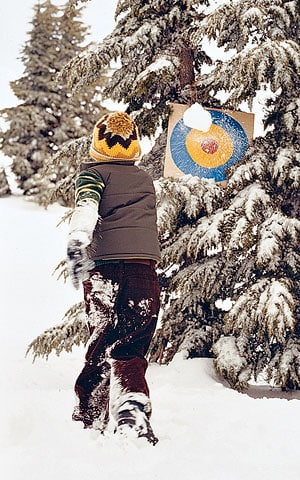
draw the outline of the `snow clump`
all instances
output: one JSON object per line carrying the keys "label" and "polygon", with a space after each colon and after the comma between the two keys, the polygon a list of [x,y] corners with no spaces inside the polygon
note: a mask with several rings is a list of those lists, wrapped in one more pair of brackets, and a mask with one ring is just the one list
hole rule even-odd
{"label": "snow clump", "polygon": [[212,122],[212,118],[210,112],[206,110],[199,103],[195,103],[185,111],[183,117],[183,121],[185,125],[191,128],[206,132],[210,129]]}

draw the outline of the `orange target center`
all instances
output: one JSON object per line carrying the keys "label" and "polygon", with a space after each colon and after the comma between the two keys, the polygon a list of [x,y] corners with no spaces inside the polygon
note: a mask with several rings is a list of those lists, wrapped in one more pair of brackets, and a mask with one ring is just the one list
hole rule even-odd
{"label": "orange target center", "polygon": [[226,131],[218,125],[212,124],[208,132],[204,132],[199,130],[193,129],[187,134],[185,142],[187,151],[194,162],[195,162],[201,166],[209,168],[214,168],[222,165],[227,162],[230,157],[232,156],[234,149],[233,143],[230,137]]}

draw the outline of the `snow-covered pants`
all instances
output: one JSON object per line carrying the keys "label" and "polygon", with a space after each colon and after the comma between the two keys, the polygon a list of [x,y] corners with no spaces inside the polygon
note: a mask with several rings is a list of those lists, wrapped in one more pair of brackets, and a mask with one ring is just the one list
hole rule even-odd
{"label": "snow-covered pants", "polygon": [[74,408],[73,419],[83,421],[85,428],[91,427],[104,431],[109,419],[109,405],[114,418],[123,403],[131,399],[144,404],[144,410],[150,417],[151,409],[148,386],[145,377],[145,373],[148,365],[145,357],[155,330],[159,308],[159,300],[160,294],[157,276],[153,261],[149,265],[138,263],[131,263],[120,261],[99,266],[91,272],[89,279],[83,282],[88,327],[91,335],[86,354],[84,367],[75,384],[75,390],[80,403]]}

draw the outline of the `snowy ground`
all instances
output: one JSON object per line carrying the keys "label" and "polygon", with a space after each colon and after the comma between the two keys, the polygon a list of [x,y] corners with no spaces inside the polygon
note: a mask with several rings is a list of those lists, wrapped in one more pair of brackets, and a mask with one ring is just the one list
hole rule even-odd
{"label": "snowy ground", "polygon": [[70,354],[50,357],[48,361],[38,360],[33,364],[32,359],[23,357],[28,343],[46,328],[60,322],[67,307],[81,299],[81,292],[76,292],[51,275],[54,267],[64,255],[66,240],[66,227],[55,228],[64,210],[56,205],[46,211],[18,197],[0,199],[1,230],[0,251],[1,273],[0,277],[2,338],[0,353],[2,362],[1,389],[0,449],[1,455],[0,476],[6,480],[99,480],[128,480],[202,479],[209,480],[275,480],[279,479],[298,480],[300,468],[299,449],[300,437],[299,392],[282,394],[279,390],[271,390],[266,387],[253,387],[248,394],[240,394],[230,389],[216,377],[210,359],[183,360],[179,355],[170,366],[150,365],[148,372],[148,381],[152,392],[153,410],[152,425],[161,442],[154,447],[147,444],[125,444],[111,434],[106,438],[100,438],[89,431],[84,430],[70,419],[74,401],[73,383],[82,365],[84,350],[78,347]]}

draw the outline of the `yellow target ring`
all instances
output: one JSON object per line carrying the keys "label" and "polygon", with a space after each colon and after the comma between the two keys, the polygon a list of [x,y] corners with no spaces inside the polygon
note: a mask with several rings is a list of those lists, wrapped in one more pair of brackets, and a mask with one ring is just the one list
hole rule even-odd
{"label": "yellow target ring", "polygon": [[199,130],[193,129],[186,135],[185,146],[192,160],[202,167],[213,168],[218,167],[225,164],[229,158],[233,155],[234,147],[233,143],[228,133],[223,128],[213,123],[207,132],[203,132]]}

